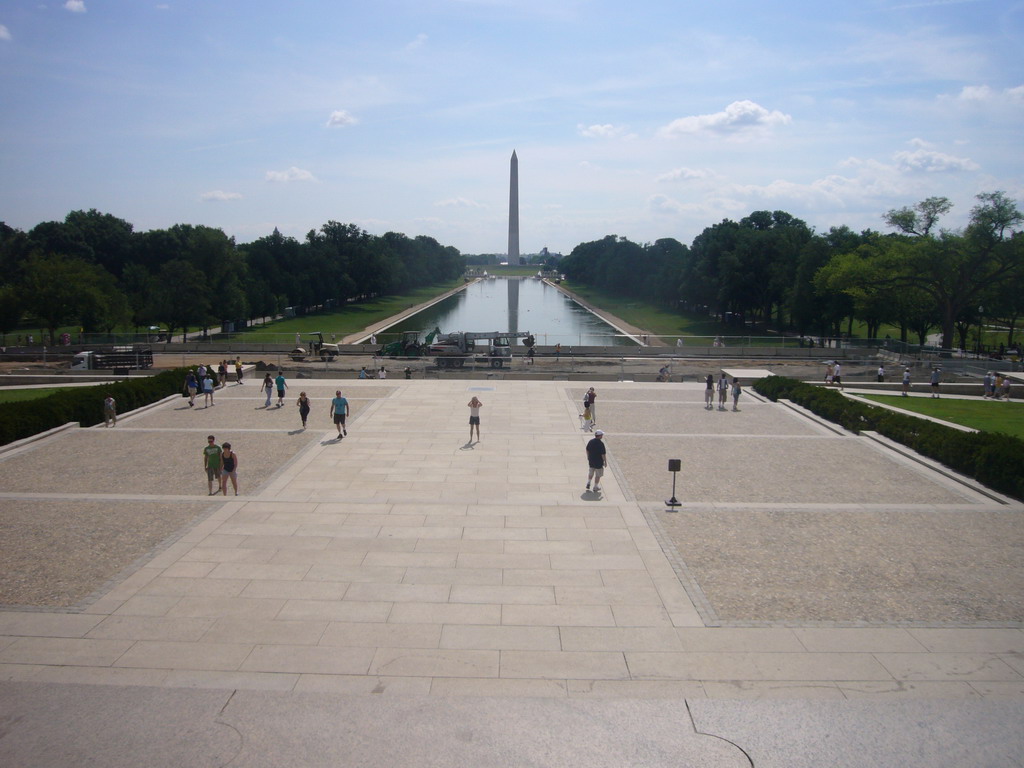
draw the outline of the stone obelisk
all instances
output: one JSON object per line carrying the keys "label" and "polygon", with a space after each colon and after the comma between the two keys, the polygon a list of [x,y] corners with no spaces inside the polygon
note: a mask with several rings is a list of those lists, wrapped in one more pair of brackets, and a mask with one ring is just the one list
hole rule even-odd
{"label": "stone obelisk", "polygon": [[509,222],[507,259],[509,264],[518,264],[520,255],[519,238],[519,213],[518,190],[518,159],[515,151],[513,151],[510,162]]}

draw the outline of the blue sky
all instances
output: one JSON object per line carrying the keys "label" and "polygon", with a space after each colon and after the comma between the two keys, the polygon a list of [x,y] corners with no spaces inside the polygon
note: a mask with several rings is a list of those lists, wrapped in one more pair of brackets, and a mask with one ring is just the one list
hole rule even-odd
{"label": "blue sky", "polygon": [[278,229],[297,238],[331,220],[355,223],[372,233],[427,234],[468,254],[506,250],[509,158],[514,148],[519,158],[521,251],[568,251],[581,242],[616,234],[641,243],[672,236],[687,244],[706,226],[763,209],[783,209],[823,231],[834,225],[882,229],[882,212],[940,194],[957,205],[943,223],[961,227],[979,191],[1005,190],[1024,206],[1024,2],[985,0],[882,0],[791,2],[652,0],[327,0],[55,1],[4,0],[0,13],[0,220],[23,229],[90,207],[126,219],[140,231],[183,223],[216,226],[245,243]]}

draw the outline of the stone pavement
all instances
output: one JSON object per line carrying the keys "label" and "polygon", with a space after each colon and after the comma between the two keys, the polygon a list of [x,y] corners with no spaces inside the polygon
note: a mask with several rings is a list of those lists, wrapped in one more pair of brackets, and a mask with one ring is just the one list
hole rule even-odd
{"label": "stone pavement", "polygon": [[[585,387],[563,382],[494,380],[291,382],[287,408],[263,410],[249,385],[219,391],[215,408],[189,410],[177,399],[120,421],[116,429],[77,430],[0,457],[0,504],[19,510],[22,532],[33,509],[103,503],[137,509],[141,520],[190,504],[191,521],[154,548],[152,539],[124,537],[122,558],[68,594],[63,608],[42,610],[27,599],[0,612],[0,759],[6,765],[63,765],[86,754],[105,765],[169,764],[568,765],[1014,765],[1023,755],[1022,505],[982,493],[864,437],[851,436],[747,391],[737,412],[704,409],[702,384],[599,384],[597,413],[611,455],[602,495],[584,492],[585,461],[577,407]],[[241,496],[209,500],[197,455],[207,432],[232,442],[240,456]],[[329,399],[340,385],[354,404],[349,436],[338,442],[326,416]],[[668,458],[681,458],[679,514],[666,513],[662,502],[671,492]],[[481,443],[467,444],[468,401],[475,393],[483,402]],[[301,432],[292,402],[301,387],[314,399],[310,429]],[[48,570],[5,566],[3,580],[45,581]],[[55,544],[33,536],[36,557],[63,558]],[[77,541],[98,552],[104,539],[79,530]],[[59,483],[35,470],[50,460],[60,467]],[[35,584],[26,594],[55,594]]]}

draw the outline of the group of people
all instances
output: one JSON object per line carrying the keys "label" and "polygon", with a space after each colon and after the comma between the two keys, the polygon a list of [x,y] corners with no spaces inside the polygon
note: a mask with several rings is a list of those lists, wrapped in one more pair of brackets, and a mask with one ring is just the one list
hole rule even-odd
{"label": "group of people", "polygon": [[[228,377],[229,361],[222,360],[217,369],[217,381],[216,385],[213,377],[214,371],[213,367],[201,364],[194,370],[190,369],[186,375],[183,391],[189,399],[189,407],[194,407],[197,395],[202,392],[204,399],[204,407],[214,406],[214,390],[218,388],[224,388]],[[237,382],[240,386],[243,382],[242,364],[239,357],[233,363],[236,375]]]}
{"label": "group of people", "polygon": [[717,390],[718,411],[727,410],[726,405],[730,391],[733,399],[732,411],[739,411],[738,400],[742,393],[742,388],[738,377],[733,377],[731,384],[726,374],[722,372],[716,384],[712,373],[707,375],[705,381],[705,410],[714,410],[715,394]]}
{"label": "group of people", "polygon": [[1011,385],[1009,377],[1003,375],[1003,374],[990,371],[986,373],[983,382],[983,398],[987,399],[1002,400],[1008,402],[1010,401],[1010,389]]}
{"label": "group of people", "polygon": [[234,495],[238,496],[238,485],[237,472],[239,463],[237,454],[233,451],[230,443],[226,442],[221,446],[217,445],[215,435],[208,435],[207,444],[202,451],[202,459],[208,482],[208,495],[215,495],[219,492],[226,496],[227,482],[230,481],[234,491]]}

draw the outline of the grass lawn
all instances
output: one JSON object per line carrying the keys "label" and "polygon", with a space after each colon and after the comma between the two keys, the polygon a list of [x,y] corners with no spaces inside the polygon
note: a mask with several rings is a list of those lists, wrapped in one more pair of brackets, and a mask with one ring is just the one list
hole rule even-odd
{"label": "grass lawn", "polygon": [[39,399],[61,391],[61,388],[32,388],[30,389],[0,389],[0,403],[17,402]]}
{"label": "grass lawn", "polygon": [[427,301],[464,283],[460,278],[451,282],[417,289],[401,295],[380,297],[360,303],[348,305],[341,309],[326,311],[293,318],[284,319],[238,333],[235,337],[254,342],[263,341],[273,342],[281,340],[282,335],[294,337],[296,333],[305,334],[321,330],[325,334],[326,340],[330,341],[330,334],[335,334],[337,338],[363,330],[368,326],[392,316],[408,308]]}
{"label": "grass lawn", "polygon": [[902,409],[914,413],[918,413],[987,432],[998,432],[1024,439],[1024,403],[1012,402],[939,398],[904,398],[900,396],[889,396],[869,395],[866,399]]}

